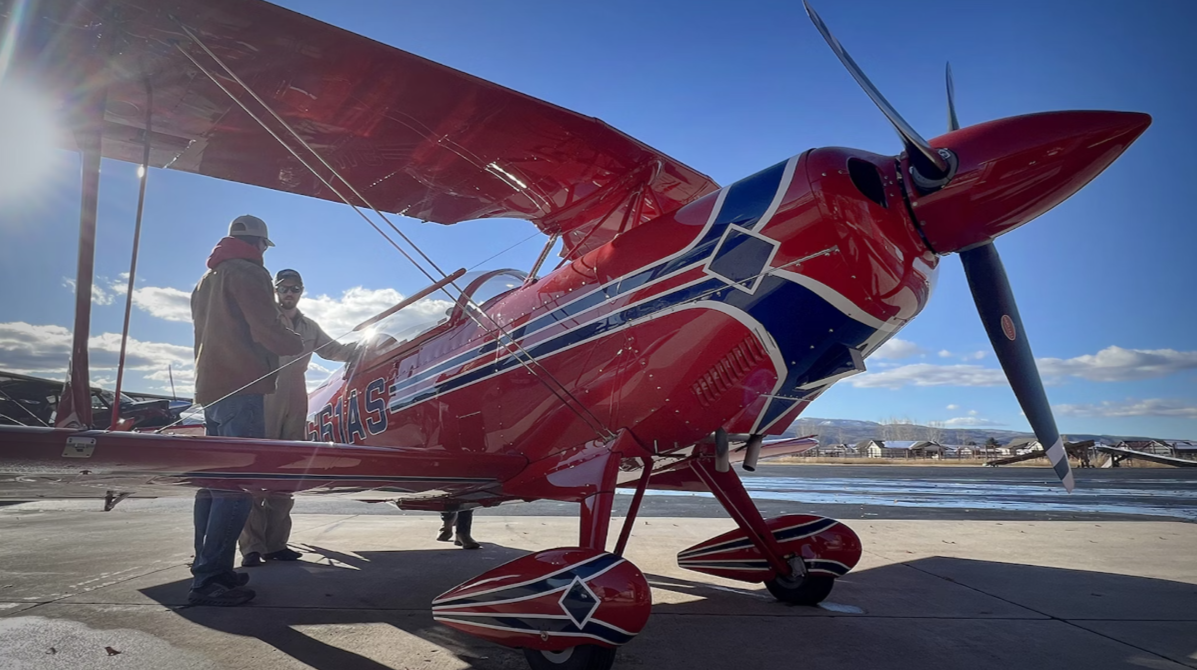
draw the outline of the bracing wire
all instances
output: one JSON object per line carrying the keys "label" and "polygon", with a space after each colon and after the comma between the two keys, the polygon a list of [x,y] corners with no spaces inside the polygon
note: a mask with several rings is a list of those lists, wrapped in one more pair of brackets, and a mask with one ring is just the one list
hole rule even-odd
{"label": "bracing wire", "polygon": [[540,235],[540,233],[538,232],[532,234],[516,243],[511,245],[503,250],[475,264],[467,269],[467,271],[471,271],[486,263],[499,257],[522,245],[532,239]]}
{"label": "bracing wire", "polygon": [[[45,427],[49,427],[48,423],[39,417],[18,401],[1,389],[0,390],[0,395],[2,395],[6,398],[13,404],[21,409],[32,417]],[[14,423],[19,423],[13,418]]]}
{"label": "bracing wire", "polygon": [[[393,230],[443,278],[448,277],[442,269],[330,164],[296,131],[246,84],[235,72],[184,25],[179,23],[180,28],[244,90],[284,128],[290,133],[292,137]],[[519,358],[521,365],[590,426],[601,437],[612,438],[615,434],[558,380],[518,343],[512,342],[527,358],[527,362]],[[449,283],[474,309],[467,313],[473,321],[485,331],[489,328],[479,320],[477,314],[481,314],[503,337],[508,335],[502,326],[487,314],[454,282]],[[299,159],[295,151],[268,128],[237,99],[233,98],[235,102]],[[303,164],[347,204],[353,205],[316,172],[307,162],[300,159]],[[402,254],[433,282],[437,281],[407,254]],[[561,396],[562,392],[588,415],[589,420]],[[451,299],[456,298],[442,287],[442,291]],[[545,380],[545,376],[555,384],[556,389]],[[190,55],[184,52],[193,63],[200,67]],[[531,368],[530,364],[539,368],[540,374]],[[225,88],[218,83],[224,91],[232,97]],[[213,76],[205,71],[209,78]],[[371,222],[375,229],[381,231]],[[392,241],[393,246],[399,247]]]}
{"label": "bracing wire", "polygon": [[[479,319],[478,314],[489,321],[496,331],[528,358],[516,357],[517,361],[602,438],[609,439],[615,435],[597,416],[505,331],[501,325],[486,313],[454,283],[450,283],[473,309],[467,310],[467,314],[480,328],[489,329]],[[179,24],[181,29],[239,85],[269,113],[310,153],[355,195],[381,218],[443,278],[447,276],[424,252],[358,191],[250,88],[217,56],[185,26]],[[348,205],[433,283],[437,281],[426,269],[406,252],[343,194],[318,172],[256,114],[189,53],[178,44],[177,49],[289,152],[339,198]],[[441,288],[450,299],[456,299],[447,289]],[[554,383],[549,385],[545,377]],[[535,365],[539,372],[530,366]]]}

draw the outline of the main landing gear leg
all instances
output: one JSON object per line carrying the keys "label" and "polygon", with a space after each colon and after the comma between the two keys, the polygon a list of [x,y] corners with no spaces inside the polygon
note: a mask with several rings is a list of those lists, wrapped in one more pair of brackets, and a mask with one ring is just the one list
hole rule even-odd
{"label": "main landing gear leg", "polygon": [[[601,551],[606,551],[619,466],[622,456],[614,450],[605,464],[601,483],[597,492],[582,500],[580,504],[580,520],[579,547]],[[614,664],[616,649],[592,644],[581,644],[557,652],[524,648],[524,654],[532,670],[609,670]]]}
{"label": "main landing gear leg", "polygon": [[826,598],[834,585],[834,578],[826,575],[809,574],[802,556],[795,553],[788,554],[782,549],[734,470],[719,472],[713,459],[700,459],[693,462],[692,467],[729,514],[733,518],[767,562],[776,576],[764,582],[766,587],[779,600],[793,604],[814,605]]}
{"label": "main landing gear leg", "polygon": [[[634,457],[651,463],[651,456],[627,430],[622,430],[609,442],[583,444],[566,462],[556,457],[531,464],[525,480],[506,483],[514,492],[531,485],[530,497],[543,497],[545,486],[556,487],[557,499],[580,502],[580,526],[578,545],[538,551],[490,570],[438,596],[432,603],[433,620],[482,639],[523,651],[531,670],[608,670],[613,666],[617,647],[631,642],[646,624],[652,610],[651,587],[641,570],[619,554],[606,551],[613,503],[621,462]],[[651,473],[642,474],[639,499]],[[617,543],[621,549],[627,541],[626,531]]]}

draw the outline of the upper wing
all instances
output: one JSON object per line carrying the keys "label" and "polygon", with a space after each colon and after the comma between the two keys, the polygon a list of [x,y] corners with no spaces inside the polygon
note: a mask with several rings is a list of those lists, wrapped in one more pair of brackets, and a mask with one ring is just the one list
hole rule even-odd
{"label": "upper wing", "polygon": [[[312,156],[186,34],[188,29],[377,209],[444,224],[485,217],[512,217],[530,220],[547,234],[561,233],[571,257],[601,245],[628,228],[673,210],[717,188],[711,179],[601,122],[259,0],[45,0],[35,3],[0,0],[0,13],[17,20],[23,3],[32,11],[21,23],[14,66],[33,69],[39,85],[52,88],[58,100],[78,100],[85,88],[109,83],[103,156],[140,163],[148,80],[152,88],[152,165],[332,200],[339,199],[181,52],[186,51],[309,161]],[[107,75],[88,74],[86,64],[104,61],[96,51],[105,30],[116,39]],[[344,192],[327,168],[317,170]]]}

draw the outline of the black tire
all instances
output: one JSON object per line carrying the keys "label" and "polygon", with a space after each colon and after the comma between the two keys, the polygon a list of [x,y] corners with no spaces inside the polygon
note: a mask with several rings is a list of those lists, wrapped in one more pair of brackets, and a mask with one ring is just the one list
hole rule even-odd
{"label": "black tire", "polygon": [[835,578],[830,576],[808,574],[800,578],[788,577],[781,577],[764,582],[767,588],[778,600],[789,604],[809,606],[814,606],[823,601],[830,593],[834,585]]}
{"label": "black tire", "polygon": [[530,649],[524,649],[524,655],[532,670],[610,670],[614,665],[616,649],[592,645],[579,645],[558,653],[546,652]]}

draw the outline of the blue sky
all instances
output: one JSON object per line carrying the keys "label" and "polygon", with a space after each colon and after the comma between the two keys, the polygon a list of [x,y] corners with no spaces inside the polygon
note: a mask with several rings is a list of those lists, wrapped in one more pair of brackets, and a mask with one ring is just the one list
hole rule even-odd
{"label": "blue sky", "polygon": [[[1197,312],[1194,308],[1191,251],[1197,247],[1197,224],[1186,196],[1197,182],[1197,168],[1186,150],[1197,146],[1197,46],[1188,33],[1197,22],[1197,2],[1162,0],[1147,4],[1045,0],[981,3],[860,1],[817,4],[825,21],[904,117],[928,138],[944,131],[943,61],[952,60],[961,123],[1054,109],[1110,109],[1148,112],[1155,124],[1118,162],[1071,200],[998,242],[1035,352],[1042,360],[1061,430],[1197,438]],[[288,0],[286,7],[611,123],[725,184],[814,146],[850,146],[888,154],[901,149],[894,131],[847,74],[810,24],[799,2],[702,4],[690,2],[517,3]],[[323,318],[329,332],[422,287],[425,281],[346,207],[170,171],[153,170],[150,181],[132,332],[140,356],[127,387],[161,390],[166,362],[186,381],[191,332],[181,301],[202,273],[205,258],[231,218],[248,211],[267,219],[278,247],[265,256],[269,268],[294,267],[304,272],[310,312]],[[871,374],[841,382],[809,408],[810,416],[867,419],[893,417],[1020,430],[1028,428],[1010,391],[1001,379],[956,258],[947,257],[931,305],[880,358],[869,359]],[[0,189],[0,368],[51,374],[66,366],[61,342],[71,324],[78,213],[78,157],[54,151],[55,165],[31,187]],[[93,312],[97,380],[111,380],[109,333],[119,333],[124,298],[111,286],[128,267],[137,184],[133,165],[104,163],[96,268],[102,290]],[[533,238],[482,267],[529,267],[544,240],[526,221],[483,221],[445,227],[404,220],[404,228],[443,268],[470,267],[516,242]]]}

